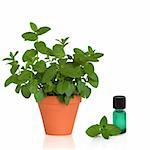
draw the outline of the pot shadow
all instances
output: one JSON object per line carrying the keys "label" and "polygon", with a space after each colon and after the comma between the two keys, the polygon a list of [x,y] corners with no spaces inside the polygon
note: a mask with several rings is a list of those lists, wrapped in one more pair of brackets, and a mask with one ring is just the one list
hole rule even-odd
{"label": "pot shadow", "polygon": [[72,135],[61,136],[57,136],[45,135],[45,137],[43,143],[43,150],[56,150],[54,149],[60,150],[64,150],[62,149],[67,150],[75,150],[75,145]]}

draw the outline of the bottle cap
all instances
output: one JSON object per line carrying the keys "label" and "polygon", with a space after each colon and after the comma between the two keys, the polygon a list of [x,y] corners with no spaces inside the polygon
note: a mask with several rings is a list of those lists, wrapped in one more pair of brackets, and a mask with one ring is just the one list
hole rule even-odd
{"label": "bottle cap", "polygon": [[114,96],[113,99],[113,108],[118,109],[125,109],[126,107],[126,97],[124,96]]}

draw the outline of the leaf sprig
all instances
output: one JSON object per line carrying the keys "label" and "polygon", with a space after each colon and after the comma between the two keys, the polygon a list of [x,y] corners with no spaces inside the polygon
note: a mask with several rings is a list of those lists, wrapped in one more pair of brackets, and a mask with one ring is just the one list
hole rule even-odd
{"label": "leaf sprig", "polygon": [[[26,32],[21,35],[25,41],[29,41],[33,42],[33,47],[24,51],[22,58],[24,64],[22,67],[16,59],[16,55],[18,54],[18,50],[14,55],[11,51],[10,53],[10,57],[3,60],[8,61],[11,66],[10,73],[11,71],[11,75],[5,82],[5,87],[11,84],[16,84],[16,88],[15,90],[18,94],[20,91],[25,98],[29,98],[33,94],[37,102],[40,102],[45,96],[49,95],[53,95],[58,96],[60,101],[64,102],[68,105],[71,99],[74,95],[78,95],[84,98],[88,98],[91,94],[91,90],[90,85],[97,88],[99,83],[99,80],[94,68],[93,62],[98,62],[103,55],[102,53],[98,53],[89,45],[86,52],[78,48],[73,49],[74,53],[75,54],[71,55],[66,54],[65,49],[68,43],[69,37],[57,39],[57,43],[50,47],[43,41],[39,40],[40,36],[46,33],[52,29],[46,26],[38,27],[35,23],[31,22],[30,25],[31,31]],[[44,56],[42,60],[40,57],[41,55]]]}
{"label": "leaf sprig", "polygon": [[108,122],[106,116],[103,116],[102,119],[101,119],[99,124],[96,124],[91,126],[86,130],[86,134],[91,137],[95,137],[101,134],[103,138],[108,139],[109,139],[110,136],[112,136],[118,135],[122,132],[121,131],[117,126],[112,124],[108,124]]}

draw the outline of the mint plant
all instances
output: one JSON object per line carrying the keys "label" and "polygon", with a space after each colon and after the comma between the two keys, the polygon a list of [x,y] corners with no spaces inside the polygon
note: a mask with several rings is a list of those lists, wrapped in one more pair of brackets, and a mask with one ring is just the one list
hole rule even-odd
{"label": "mint plant", "polygon": [[18,53],[18,51],[14,53],[10,51],[10,57],[3,59],[11,66],[10,70],[11,74],[4,83],[5,87],[11,84],[16,84],[16,88],[15,90],[18,94],[20,91],[25,98],[29,98],[33,93],[37,102],[39,102],[46,96],[58,96],[60,101],[69,104],[71,98],[75,95],[79,95],[84,98],[88,98],[91,94],[91,90],[90,85],[97,88],[99,82],[98,77],[94,69],[93,62],[98,62],[103,55],[104,54],[96,52],[93,48],[89,46],[86,52],[85,52],[78,48],[73,49],[74,53],[73,55],[69,55],[65,53],[66,46],[68,45],[68,41],[69,37],[60,39],[56,39],[57,43],[50,48],[44,41],[39,40],[40,36],[46,33],[52,29],[48,27],[42,27],[38,28],[38,27],[35,23],[31,22],[30,25],[32,31],[26,32],[22,35],[25,41],[33,42],[33,48],[26,50],[22,56],[22,60],[24,64],[22,67],[17,59],[16,61],[16,56]]}
{"label": "mint plant", "polygon": [[101,119],[99,124],[96,124],[91,126],[86,130],[86,134],[91,137],[95,137],[101,134],[102,134],[102,135],[105,139],[109,139],[110,136],[114,136],[120,134],[121,132],[121,131],[117,126],[112,124],[108,124],[108,122],[106,116],[103,116],[102,119]]}

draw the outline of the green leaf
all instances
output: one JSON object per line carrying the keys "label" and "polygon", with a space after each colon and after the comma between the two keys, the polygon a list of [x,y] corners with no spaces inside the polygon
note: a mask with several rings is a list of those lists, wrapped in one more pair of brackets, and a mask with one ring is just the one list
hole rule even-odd
{"label": "green leaf", "polygon": [[36,41],[38,38],[36,34],[32,32],[27,32],[23,34],[22,33],[22,37],[27,41]]}
{"label": "green leaf", "polygon": [[19,74],[18,78],[21,83],[23,83],[29,80],[32,80],[33,73],[32,72],[28,70],[23,70],[25,71],[22,71],[20,75]]}
{"label": "green leaf", "polygon": [[55,44],[53,47],[53,52],[52,50],[53,55],[57,58],[63,58],[65,56],[64,47],[63,45],[59,44]]}
{"label": "green leaf", "polygon": [[64,64],[65,66],[67,59],[59,59],[58,62],[61,66],[62,68]]}
{"label": "green leaf", "polygon": [[14,57],[20,52],[16,51],[14,55]]}
{"label": "green leaf", "polygon": [[65,102],[65,95],[58,95],[59,101],[61,102]]}
{"label": "green leaf", "polygon": [[87,63],[84,65],[84,69],[87,74],[89,74],[89,75],[94,73],[94,68],[93,64],[89,63]]}
{"label": "green leaf", "polygon": [[109,139],[109,135],[108,131],[104,129],[102,132],[102,136],[106,139]]}
{"label": "green leaf", "polygon": [[38,29],[36,24],[32,22],[30,22],[30,26],[31,28],[34,32],[38,30],[36,29]]}
{"label": "green leaf", "polygon": [[107,124],[106,129],[108,132],[110,136],[112,136],[119,135],[121,132],[120,128],[119,128],[115,125],[111,124]]}
{"label": "green leaf", "polygon": [[94,137],[100,134],[101,133],[100,128],[100,126],[96,124],[97,125],[93,125],[89,127],[86,131],[86,134],[91,137]]}
{"label": "green leaf", "polygon": [[71,99],[70,97],[66,96],[65,96],[64,100],[65,98],[65,104],[68,105]]}
{"label": "green leaf", "polygon": [[64,81],[63,84],[63,88],[64,92],[68,97],[72,95],[75,90],[75,86],[70,82],[68,81]]}
{"label": "green leaf", "polygon": [[39,102],[45,97],[43,92],[44,91],[40,90],[36,92],[35,91],[34,96],[37,102]]}
{"label": "green leaf", "polygon": [[38,80],[34,79],[30,81],[29,84],[29,89],[31,93],[34,93],[38,91]]}
{"label": "green leaf", "polygon": [[48,27],[42,27],[40,28],[36,31],[38,35],[41,35],[49,31],[50,30],[52,29]]}
{"label": "green leaf", "polygon": [[74,84],[69,81],[62,81],[58,83],[56,88],[58,93],[61,94],[65,94],[69,97],[74,93],[75,89],[75,88]]}
{"label": "green leaf", "polygon": [[88,80],[91,85],[96,88],[98,87],[99,81],[98,77],[96,73],[91,73],[93,74],[88,74]]}
{"label": "green leaf", "polygon": [[22,94],[25,98],[29,98],[31,95],[30,91],[29,90],[27,85],[23,85],[21,88],[21,92]]}
{"label": "green leaf", "polygon": [[80,66],[76,66],[72,63],[66,63],[68,64],[64,64],[60,69],[61,74],[67,77],[75,78],[79,78],[84,75],[82,68]]}
{"label": "green leaf", "polygon": [[14,57],[12,52],[10,52],[10,57],[13,58]]}
{"label": "green leaf", "polygon": [[64,86],[64,82],[62,81],[58,83],[56,89],[59,94],[64,94],[64,89],[65,91]]}
{"label": "green leaf", "polygon": [[46,69],[46,63],[42,60],[41,60],[37,62],[36,63],[33,67],[34,70],[40,73],[44,72]]}
{"label": "green leaf", "polygon": [[54,66],[51,66],[45,71],[43,76],[42,79],[42,83],[46,83],[50,81],[54,78],[56,74],[58,69],[57,70],[57,65],[52,65]]}
{"label": "green leaf", "polygon": [[102,53],[95,53],[94,55],[96,59],[97,57],[97,59],[105,55]]}
{"label": "green leaf", "polygon": [[10,70],[11,73],[14,74],[15,74],[15,73],[19,67],[17,60],[16,62],[15,60],[12,64],[12,66]]}
{"label": "green leaf", "polygon": [[91,46],[88,46],[88,51],[90,55],[93,54],[94,54],[94,52]]}
{"label": "green leaf", "polygon": [[[86,99],[87,98],[89,97],[91,93],[91,90],[87,85],[82,92],[82,93]],[[84,95],[83,93],[84,91]]]}
{"label": "green leaf", "polygon": [[97,88],[98,86],[98,82],[94,80],[90,79],[89,78],[89,82],[93,87]]}
{"label": "green leaf", "polygon": [[79,55],[81,55],[81,56],[85,54],[82,50],[78,48],[74,48],[74,52]]}
{"label": "green leaf", "polygon": [[57,39],[55,40],[57,41],[63,45],[64,47],[68,44],[67,39],[68,41],[69,37],[67,37],[64,39],[62,38],[61,40]]}
{"label": "green leaf", "polygon": [[4,58],[3,61],[8,60],[14,60],[11,58]]}
{"label": "green leaf", "polygon": [[47,48],[45,43],[41,41],[39,42],[35,42],[34,47],[35,45],[36,50],[43,54],[49,54],[50,53],[48,48]]}
{"label": "green leaf", "polygon": [[33,49],[29,50],[28,50],[23,54],[22,59],[24,62],[28,61],[32,61],[35,56],[37,55],[37,51]]}
{"label": "green leaf", "polygon": [[74,48],[75,55],[74,53],[73,57],[74,55],[74,61],[79,64],[83,64],[82,65],[86,63],[88,60],[88,58],[84,52],[78,48]]}
{"label": "green leaf", "polygon": [[87,86],[86,87],[85,83],[79,80],[77,84],[77,88],[79,92],[82,97],[87,98],[89,97],[91,93],[91,89]]}
{"label": "green leaf", "polygon": [[81,92],[82,93],[80,93],[82,97],[87,98],[89,97],[91,93],[91,89],[87,86],[84,86],[84,87]]}
{"label": "green leaf", "polygon": [[81,93],[85,86],[85,83],[79,80],[77,84],[77,88],[79,92],[80,93]]}
{"label": "green leaf", "polygon": [[90,54],[92,55],[88,56],[88,61],[97,62],[100,60],[97,60],[105,54],[99,53],[93,53],[95,54]]}
{"label": "green leaf", "polygon": [[17,84],[19,83],[18,78],[18,76],[17,75],[14,75],[10,76],[10,77],[6,79],[4,86],[6,87],[10,84],[12,83]]}
{"label": "green leaf", "polygon": [[65,87],[65,93],[68,97],[72,95],[74,93],[75,89],[75,88],[74,84],[70,83],[69,81],[65,81],[65,85],[66,89]]}
{"label": "green leaf", "polygon": [[88,128],[86,132],[89,136],[94,137],[99,134],[103,134],[102,135],[105,139],[109,139],[109,136],[112,136],[117,135],[121,133],[121,131],[117,126],[112,124],[108,124],[106,116],[103,116],[100,121],[99,125],[94,125]]}
{"label": "green leaf", "polygon": [[45,93],[48,93],[52,91],[54,87],[53,83],[51,82],[52,81],[48,82],[46,85],[45,84],[43,89]]}
{"label": "green leaf", "polygon": [[107,125],[107,120],[106,116],[103,116],[101,120],[100,119],[100,124],[102,127]]}
{"label": "green leaf", "polygon": [[15,92],[18,93],[19,93],[21,89],[21,85],[19,84],[18,84],[15,89]]}

